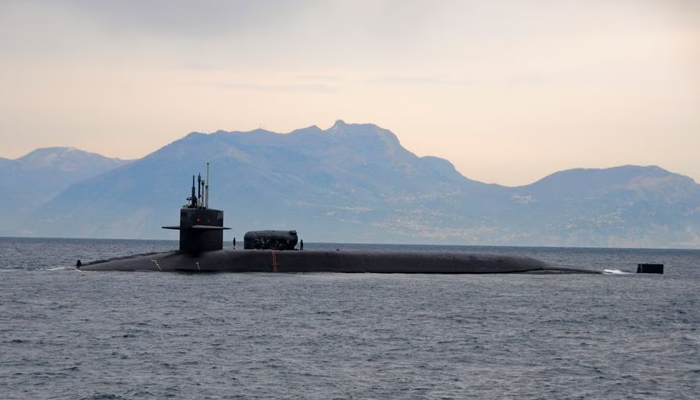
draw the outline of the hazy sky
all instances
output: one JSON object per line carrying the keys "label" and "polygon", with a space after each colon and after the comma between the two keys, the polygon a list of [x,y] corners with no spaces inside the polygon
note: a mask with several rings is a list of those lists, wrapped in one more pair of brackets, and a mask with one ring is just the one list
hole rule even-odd
{"label": "hazy sky", "polygon": [[327,129],[339,118],[349,123],[375,123],[396,133],[404,147],[419,155],[434,155],[448,159],[468,178],[507,185],[528,184],[558,170],[579,167],[607,167],[627,164],[656,165],[700,180],[700,0],[311,0],[307,1],[169,0],[1,0],[0,11],[0,157],[16,158],[38,147],[71,146],[113,157],[139,158],[193,131],[250,130],[260,127],[281,133],[312,125]]}

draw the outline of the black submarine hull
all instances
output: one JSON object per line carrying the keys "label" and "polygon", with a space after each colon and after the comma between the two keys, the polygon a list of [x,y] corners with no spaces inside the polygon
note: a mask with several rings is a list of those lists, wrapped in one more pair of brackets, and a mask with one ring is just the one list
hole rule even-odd
{"label": "black submarine hull", "polygon": [[308,250],[304,251],[248,250],[215,250],[195,254],[179,251],[132,256],[83,264],[78,269],[85,271],[150,271],[200,273],[231,272],[235,273],[254,272],[292,273],[327,272],[350,273],[392,273],[415,274],[484,274],[507,273],[589,273],[598,274],[602,272],[585,269],[551,265],[532,257],[456,252],[369,251],[353,251],[347,250],[331,251]]}

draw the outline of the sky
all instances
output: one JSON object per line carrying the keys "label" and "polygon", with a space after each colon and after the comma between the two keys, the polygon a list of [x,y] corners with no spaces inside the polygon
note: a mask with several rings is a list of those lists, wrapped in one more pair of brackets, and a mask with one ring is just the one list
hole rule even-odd
{"label": "sky", "polygon": [[98,0],[1,0],[0,5],[0,157],[15,159],[39,147],[70,146],[112,157],[132,159],[145,156],[191,132],[246,131],[260,128],[283,133],[314,125],[326,130],[339,118],[348,123],[374,123],[395,133],[404,147],[420,156],[432,155],[448,159],[467,178],[510,186],[529,184],[557,171],[573,168],[604,168],[622,165],[657,165],[700,181],[700,0],[256,0]]}

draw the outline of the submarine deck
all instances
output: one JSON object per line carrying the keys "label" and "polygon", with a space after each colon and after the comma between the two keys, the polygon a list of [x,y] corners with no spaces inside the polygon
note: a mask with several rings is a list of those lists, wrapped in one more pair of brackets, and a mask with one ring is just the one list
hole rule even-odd
{"label": "submarine deck", "polygon": [[266,272],[289,273],[322,272],[357,273],[454,274],[532,273],[541,274],[554,273],[558,274],[577,273],[599,274],[603,271],[552,265],[530,257],[460,252],[370,251],[341,250],[337,251],[306,250],[302,251],[252,250],[216,250],[193,254],[178,251],[144,254],[97,261],[84,264],[78,268],[85,271],[155,271],[196,273],[201,272]]}

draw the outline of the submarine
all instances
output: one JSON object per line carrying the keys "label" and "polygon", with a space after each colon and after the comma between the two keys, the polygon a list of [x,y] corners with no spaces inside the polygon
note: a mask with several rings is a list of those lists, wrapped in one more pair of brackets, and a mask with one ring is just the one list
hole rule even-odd
{"label": "submarine", "polygon": [[141,254],[82,263],[79,259],[75,267],[82,271],[151,271],[188,273],[247,272],[291,273],[331,272],[346,273],[456,274],[495,274],[512,273],[549,274],[600,274],[604,272],[582,268],[552,265],[538,259],[523,256],[475,253],[463,251],[447,251],[341,250],[304,250],[295,230],[276,230],[250,231],[245,234],[243,249],[235,249],[235,238],[233,249],[223,249],[223,231],[231,228],[224,227],[224,211],[209,207],[209,163],[205,179],[192,177],[191,194],[186,203],[180,210],[180,221],[178,225],[161,227],[165,229],[179,230],[179,249],[168,252]]}

